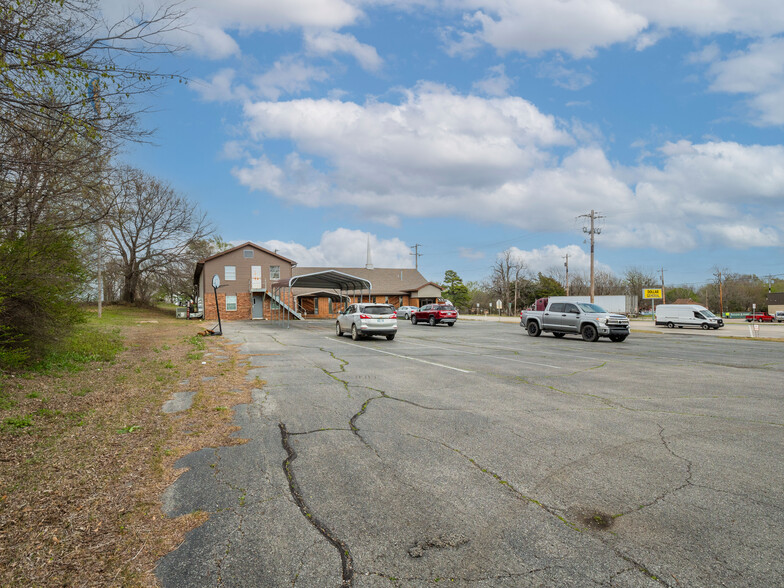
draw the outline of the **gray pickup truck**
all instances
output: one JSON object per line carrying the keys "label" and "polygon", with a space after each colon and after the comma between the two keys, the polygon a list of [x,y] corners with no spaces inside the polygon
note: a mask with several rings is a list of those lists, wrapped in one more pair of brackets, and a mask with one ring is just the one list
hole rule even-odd
{"label": "gray pickup truck", "polygon": [[580,334],[584,340],[594,342],[601,337],[607,337],[614,342],[622,342],[629,336],[629,319],[623,315],[610,313],[597,305],[583,302],[564,302],[549,302],[544,310],[540,311],[528,310],[522,312],[520,326],[526,329],[529,336],[537,337],[543,332],[550,332],[559,339],[567,334]]}

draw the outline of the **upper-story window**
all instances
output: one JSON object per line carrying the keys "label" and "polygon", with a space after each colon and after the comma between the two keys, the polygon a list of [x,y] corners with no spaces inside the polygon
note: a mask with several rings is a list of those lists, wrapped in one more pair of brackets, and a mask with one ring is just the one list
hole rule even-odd
{"label": "upper-story window", "polygon": [[224,275],[225,281],[232,281],[236,280],[236,266],[232,266],[226,265],[228,266],[224,266]]}
{"label": "upper-story window", "polygon": [[280,266],[270,266],[270,280],[279,280],[280,278]]}
{"label": "upper-story window", "polygon": [[252,259],[254,256],[254,250],[250,249],[247,249],[243,250],[243,257],[246,258]]}

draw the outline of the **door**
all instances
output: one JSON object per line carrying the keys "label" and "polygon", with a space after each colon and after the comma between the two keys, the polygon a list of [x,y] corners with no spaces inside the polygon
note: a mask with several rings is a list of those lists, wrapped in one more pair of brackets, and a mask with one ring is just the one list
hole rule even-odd
{"label": "door", "polygon": [[264,319],[263,310],[263,295],[252,294],[252,319]]}
{"label": "door", "polygon": [[569,303],[564,303],[564,314],[562,315],[561,326],[565,331],[577,332],[579,327],[580,315],[579,309],[576,305]]}
{"label": "door", "polygon": [[544,312],[542,318],[542,324],[545,329],[551,328],[560,329],[561,325],[564,305],[563,303],[552,303]]}

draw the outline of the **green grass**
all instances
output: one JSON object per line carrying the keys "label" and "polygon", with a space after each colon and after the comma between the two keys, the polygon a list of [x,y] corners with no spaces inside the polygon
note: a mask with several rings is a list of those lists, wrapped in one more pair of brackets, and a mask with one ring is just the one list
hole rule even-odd
{"label": "green grass", "polygon": [[111,362],[123,350],[122,339],[117,328],[109,330],[88,324],[76,328],[71,336],[57,349],[53,351],[32,367],[32,371],[40,373],[51,373],[60,371],[73,372],[81,371],[88,363],[97,362]]}

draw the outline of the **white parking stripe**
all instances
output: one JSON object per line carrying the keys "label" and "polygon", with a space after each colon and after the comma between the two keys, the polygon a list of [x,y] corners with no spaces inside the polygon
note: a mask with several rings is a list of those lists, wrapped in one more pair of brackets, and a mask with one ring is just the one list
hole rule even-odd
{"label": "white parking stripe", "polygon": [[[448,348],[422,344],[413,343],[409,341],[406,341],[407,344],[412,345],[435,349],[439,349],[452,352],[475,355],[482,357],[486,357],[500,359],[507,361],[551,368],[558,370],[563,368],[559,366],[554,366],[547,364],[533,362],[507,357],[494,356]],[[505,348],[493,348],[496,349],[507,349]]]}
{"label": "white parking stripe", "polygon": [[[413,357],[401,355],[366,346],[340,341],[336,341],[345,345],[349,345],[368,350],[401,358],[419,362],[456,371],[463,373],[475,373],[471,370],[467,370],[433,362],[428,361]],[[333,342],[337,340],[331,337],[324,337]]]}

